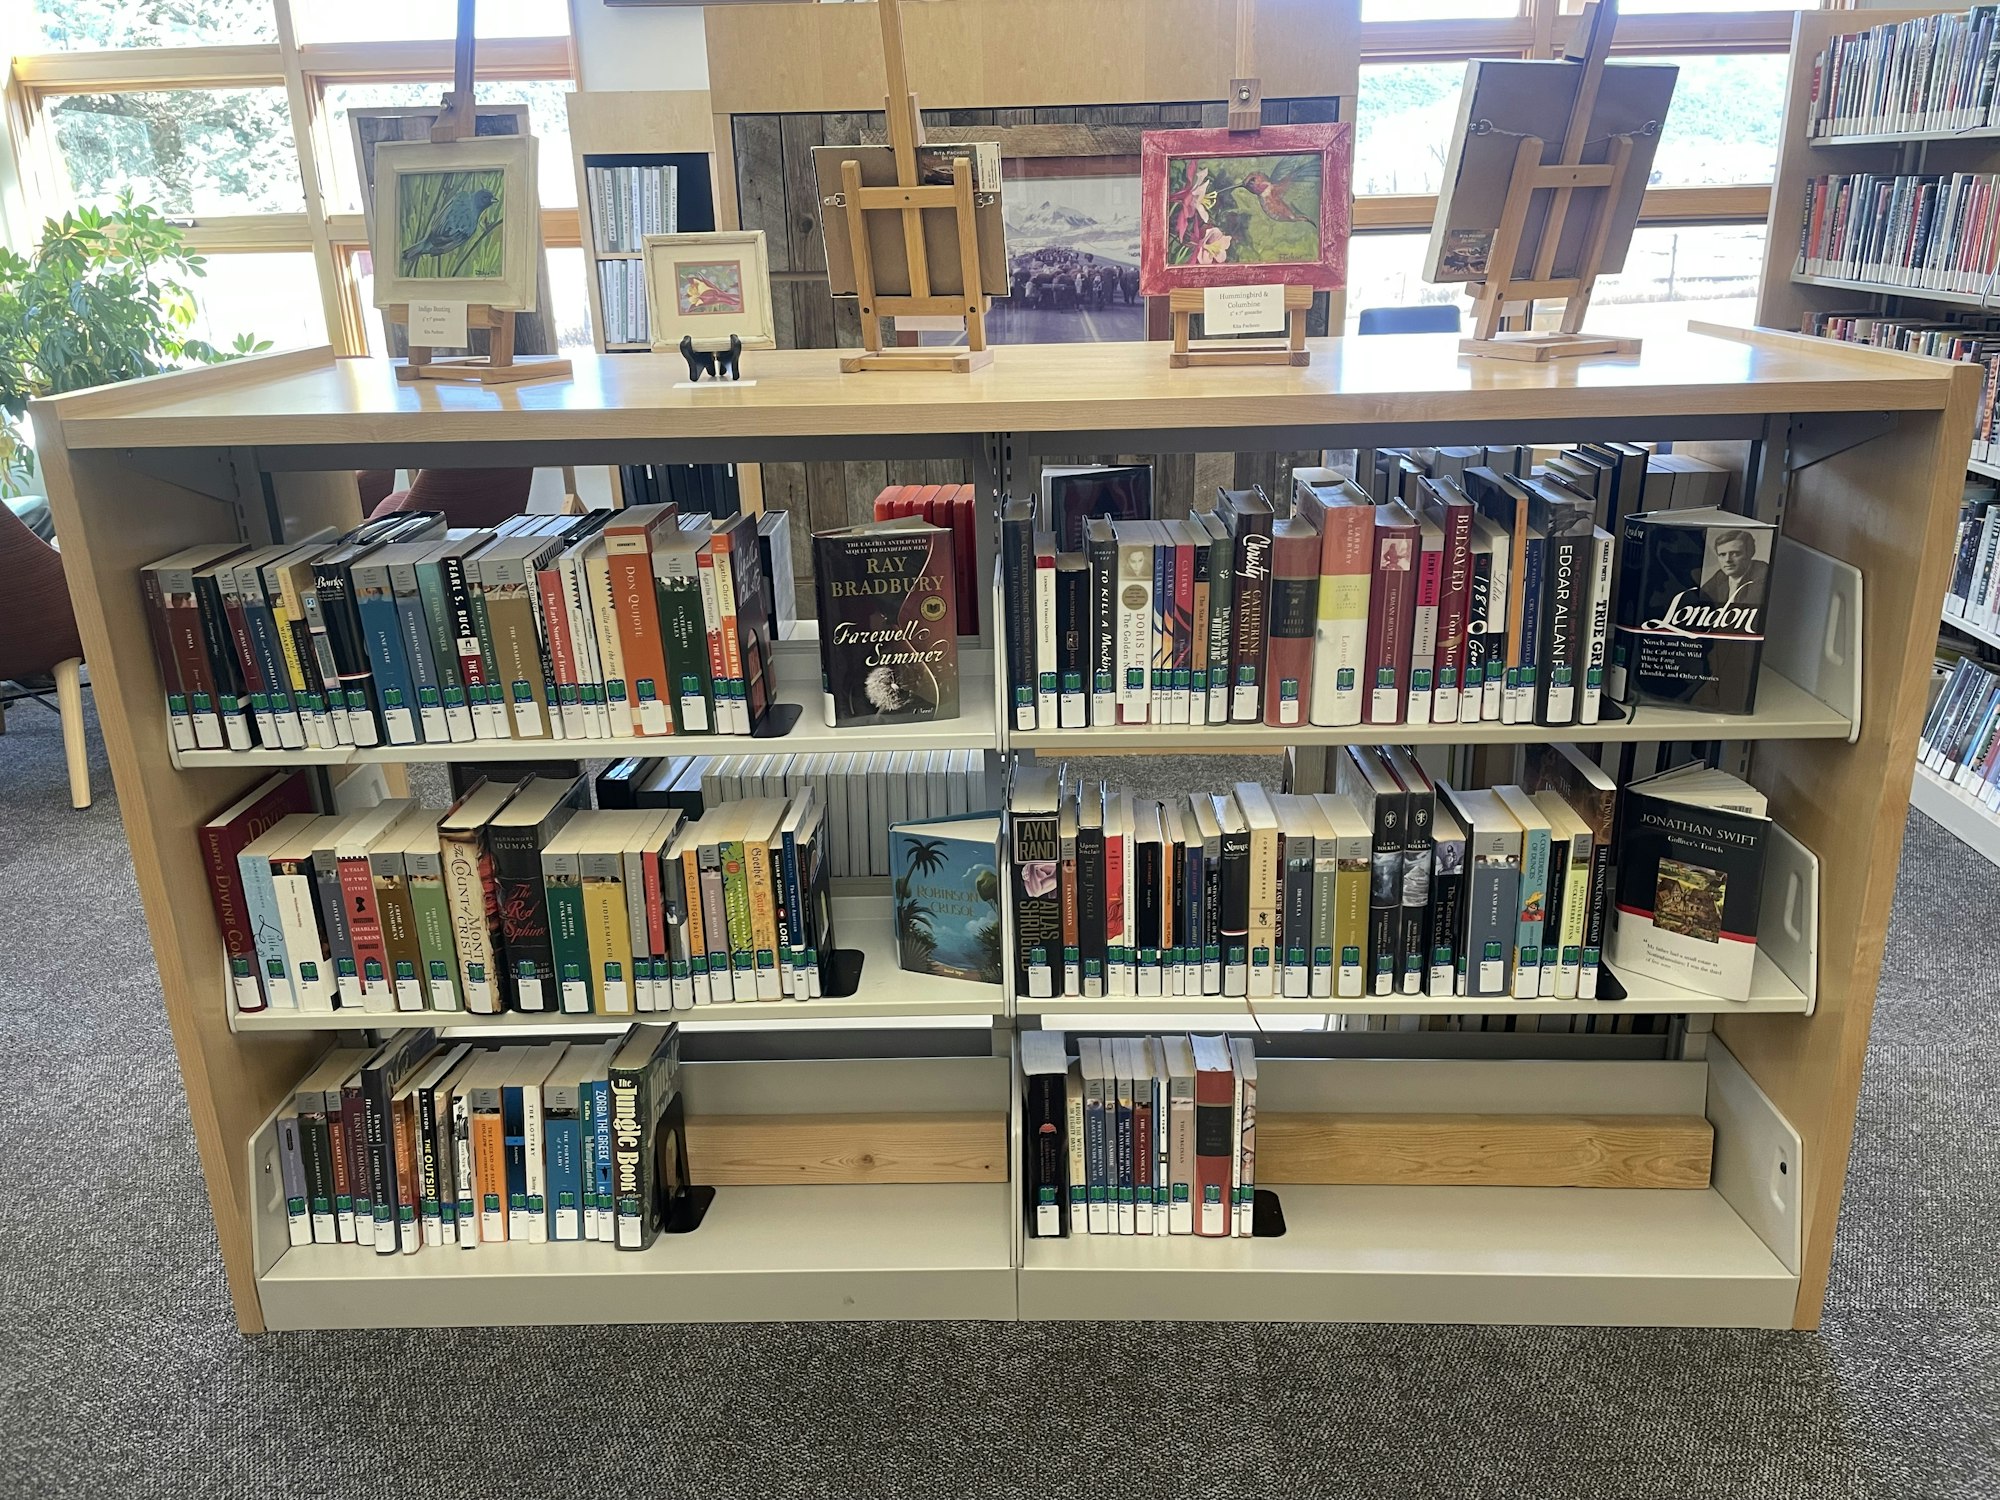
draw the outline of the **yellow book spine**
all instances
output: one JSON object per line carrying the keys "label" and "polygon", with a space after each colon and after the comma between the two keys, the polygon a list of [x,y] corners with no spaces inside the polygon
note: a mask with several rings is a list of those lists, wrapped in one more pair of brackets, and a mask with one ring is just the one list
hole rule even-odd
{"label": "yellow book spine", "polygon": [[755,959],[757,999],[782,999],[778,959],[778,934],[770,846],[767,842],[746,841],[745,848]]}
{"label": "yellow book spine", "polygon": [[1340,858],[1335,881],[1335,996],[1358,999],[1365,994],[1369,907],[1370,860],[1364,856]]}
{"label": "yellow book spine", "polygon": [[631,960],[629,919],[624,898],[619,855],[585,855],[582,862],[585,929],[600,1013],[611,1015],[629,1015],[635,1011],[630,980]]}

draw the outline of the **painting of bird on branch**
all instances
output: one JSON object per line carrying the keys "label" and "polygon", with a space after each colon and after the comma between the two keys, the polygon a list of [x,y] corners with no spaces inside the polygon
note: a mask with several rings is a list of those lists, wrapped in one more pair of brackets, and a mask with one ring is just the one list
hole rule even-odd
{"label": "painting of bird on branch", "polygon": [[458,279],[496,279],[505,275],[504,172],[498,169],[457,171],[423,171],[401,174],[397,184],[397,238],[400,275],[413,278]]}

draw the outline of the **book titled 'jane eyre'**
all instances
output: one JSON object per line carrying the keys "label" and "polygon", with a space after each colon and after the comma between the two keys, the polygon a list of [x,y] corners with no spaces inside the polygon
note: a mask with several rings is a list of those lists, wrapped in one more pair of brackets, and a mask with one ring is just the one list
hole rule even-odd
{"label": "book titled 'jane eyre'", "polygon": [[906,518],[814,534],[815,572],[826,723],[835,727],[958,718],[957,620],[952,535],[944,528]]}

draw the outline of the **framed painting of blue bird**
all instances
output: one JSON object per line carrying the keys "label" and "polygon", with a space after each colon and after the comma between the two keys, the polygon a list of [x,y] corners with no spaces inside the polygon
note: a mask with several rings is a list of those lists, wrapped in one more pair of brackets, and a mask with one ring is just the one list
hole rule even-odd
{"label": "framed painting of blue bird", "polygon": [[518,312],[534,310],[539,217],[532,136],[475,136],[449,142],[384,142],[377,146],[373,258],[376,305],[391,306],[417,301],[448,301]]}

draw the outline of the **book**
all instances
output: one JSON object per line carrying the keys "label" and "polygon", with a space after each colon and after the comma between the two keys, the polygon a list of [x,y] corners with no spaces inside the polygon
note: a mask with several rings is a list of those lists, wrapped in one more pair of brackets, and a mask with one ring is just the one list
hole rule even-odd
{"label": "book", "polygon": [[954,569],[949,531],[916,521],[893,521],[815,533],[814,548],[826,721],[830,727],[955,719],[959,713]]}
{"label": "book", "polygon": [[1258,723],[1262,717],[1262,693],[1274,515],[1269,499],[1258,486],[1244,491],[1220,491],[1216,513],[1224,519],[1233,544],[1232,621],[1229,721]]}
{"label": "book", "polygon": [[1234,1205],[1231,1201],[1240,1145],[1236,1116],[1236,1083],[1227,1037],[1195,1035],[1191,1039],[1195,1083],[1194,1100],[1194,1233],[1203,1237],[1230,1237],[1234,1228]]}
{"label": "book", "polygon": [[1637,513],[1626,521],[1616,634],[1624,666],[1622,701],[1668,703],[1732,714],[1754,712],[1776,528],[1747,517],[1711,510]]}
{"label": "book", "polygon": [[608,1067],[612,1179],[616,1247],[623,1252],[647,1250],[663,1229],[673,1203],[689,1185],[682,1175],[686,1159],[681,1127],[679,1030],[677,1024],[634,1026]]}
{"label": "book", "polygon": [[1305,519],[1289,517],[1273,522],[1262,721],[1276,729],[1307,723],[1315,662],[1315,634],[1321,588],[1320,569],[1321,537]]}
{"label": "book", "polygon": [[1062,1032],[1025,1031],[1020,1040],[1021,1067],[1025,1079],[1022,1180],[1026,1194],[1029,1231],[1038,1238],[1064,1238],[1071,1232],[1069,1180],[1071,1145],[1067,1135],[1071,1110],[1068,1096],[1069,1060]]}
{"label": "book", "polygon": [[305,773],[294,771],[270,775],[202,825],[200,840],[204,867],[228,969],[231,996],[236,1009],[248,1013],[264,1010],[269,1002],[259,980],[256,942],[237,858],[248,845],[288,815],[312,812],[311,786]]}
{"label": "book", "polygon": [[989,984],[1000,984],[1002,957],[1000,815],[981,814],[972,817],[897,824],[891,828],[892,896],[901,967],[914,972]]}
{"label": "book", "polygon": [[1748,1000],[1753,973],[1769,820],[1764,794],[1728,773],[1693,764],[1630,783],[1621,793],[1617,851],[1617,904],[1607,957],[1621,974],[1648,978],[1729,1000]]}

